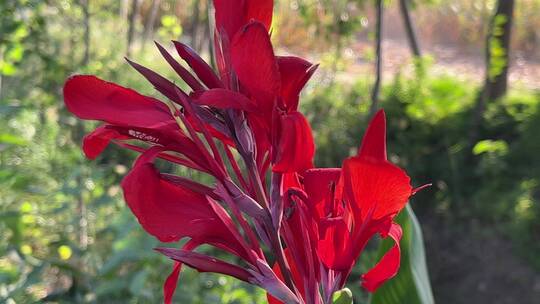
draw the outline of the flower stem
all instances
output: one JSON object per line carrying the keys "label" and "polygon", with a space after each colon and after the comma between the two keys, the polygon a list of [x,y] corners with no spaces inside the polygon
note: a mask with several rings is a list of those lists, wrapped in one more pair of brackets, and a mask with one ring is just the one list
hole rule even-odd
{"label": "flower stem", "polygon": [[283,248],[280,239],[279,231],[274,226],[272,222],[269,203],[266,197],[262,182],[253,157],[244,158],[247,164],[249,176],[255,188],[258,200],[263,203],[267,211],[268,216],[264,224],[266,227],[267,232],[270,238],[271,248],[275,255],[286,285],[292,292],[296,294],[290,270],[286,261]]}

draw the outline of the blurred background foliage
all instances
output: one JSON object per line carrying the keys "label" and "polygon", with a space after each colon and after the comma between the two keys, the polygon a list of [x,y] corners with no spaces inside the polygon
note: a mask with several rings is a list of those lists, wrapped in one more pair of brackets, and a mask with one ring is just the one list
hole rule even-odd
{"label": "blurred background foliage", "polygon": [[[175,79],[151,41],[183,40],[205,55],[209,55],[209,8],[207,0],[121,0],[2,0],[0,10],[0,303],[157,303],[161,297],[161,285],[172,264],[151,250],[158,242],[144,233],[123,203],[119,183],[136,155],[113,147],[95,161],[85,160],[80,149],[81,138],[96,125],[77,121],[63,106],[61,90],[64,80],[73,73],[88,73],[157,96],[146,82],[123,62],[126,55]],[[416,185],[432,181],[433,187],[415,196],[412,202],[425,234],[426,254],[435,296],[437,303],[534,303],[540,296],[540,105],[540,0],[515,1],[509,50],[488,34],[508,20],[493,18],[499,2],[487,0],[466,1],[423,0],[407,1],[424,57],[411,57],[400,18],[398,0],[384,1],[384,25],[382,29],[382,83],[379,105],[386,109],[389,120],[389,148],[391,160],[406,168]],[[317,166],[336,166],[354,151],[368,121],[371,92],[375,76],[372,65],[378,56],[375,47],[376,0],[280,0],[276,2],[273,36],[278,54],[296,53],[322,65],[303,95],[302,108],[312,123],[318,148]],[[222,276],[198,273],[185,268],[177,294],[177,303],[261,303],[266,298],[262,291]],[[483,79],[499,75],[509,65],[508,91],[499,98],[482,101],[486,87]],[[375,262],[376,250],[364,254],[349,284],[359,304],[367,298],[359,287],[359,275]],[[497,60],[484,70],[486,45]]]}

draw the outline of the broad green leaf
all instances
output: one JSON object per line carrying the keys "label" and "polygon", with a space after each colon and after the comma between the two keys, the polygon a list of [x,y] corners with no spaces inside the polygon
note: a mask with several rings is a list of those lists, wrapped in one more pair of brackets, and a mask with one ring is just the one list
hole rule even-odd
{"label": "broad green leaf", "polygon": [[353,304],[353,296],[351,290],[347,288],[344,288],[334,293],[332,303],[335,304]]}
{"label": "broad green leaf", "polygon": [[[410,205],[407,205],[405,209],[396,217],[396,221],[403,227],[403,237],[400,243],[401,247],[401,262],[400,269],[397,275],[379,288],[376,292],[371,295],[370,304],[400,304],[404,303],[419,304],[434,304],[434,300],[430,284],[425,255],[422,233],[419,223]],[[389,240],[384,240],[379,249],[379,258],[394,244]]]}

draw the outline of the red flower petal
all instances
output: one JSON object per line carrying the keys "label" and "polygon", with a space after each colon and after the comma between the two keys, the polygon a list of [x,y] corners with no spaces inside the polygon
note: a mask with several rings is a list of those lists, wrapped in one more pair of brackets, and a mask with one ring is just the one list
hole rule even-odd
{"label": "red flower petal", "polygon": [[321,230],[317,253],[324,265],[330,269],[339,270],[348,270],[355,261],[355,257],[353,256],[351,240],[349,228],[343,219],[339,218],[327,219],[321,226]]}
{"label": "red flower petal", "polygon": [[194,76],[177,61],[173,58],[170,54],[163,46],[156,42],[155,43],[159,50],[162,55],[165,59],[183,80],[195,91],[203,90],[204,88]]}
{"label": "red flower petal", "polygon": [[396,275],[399,269],[400,263],[400,247],[399,243],[402,236],[402,229],[398,224],[392,223],[390,230],[388,234],[393,240],[395,244],[381,259],[372,269],[362,276],[362,286],[372,293],[382,284]]}
{"label": "red flower petal", "polygon": [[[281,224],[283,237],[289,251],[291,257],[287,257],[289,264],[294,264],[291,268],[295,267],[298,274],[293,274],[293,279],[296,286],[302,290],[305,283],[310,292],[314,291],[317,279],[320,277],[319,259],[317,256],[317,246],[318,236],[317,225],[313,219],[309,214],[308,208],[305,203],[305,193],[299,189],[291,189],[284,197],[284,211],[285,209],[284,219]],[[288,195],[295,193],[292,197]]]}
{"label": "red flower petal", "polygon": [[193,50],[188,46],[182,43],[177,41],[173,41],[177,51],[181,58],[184,59],[193,70],[200,80],[209,88],[224,88],[223,84],[217,76],[211,67]]}
{"label": "red flower petal", "polygon": [[102,80],[93,76],[81,76],[71,77],[66,83],[64,89],[64,99],[69,110],[79,117],[85,119],[101,120],[111,124],[88,135],[83,142],[83,149],[89,158],[95,158],[113,138],[124,139],[128,137],[134,138],[155,144],[166,145],[175,147],[175,151],[185,154],[205,168],[205,160],[199,154],[192,141],[181,132],[166,106],[157,100],[140,94],[132,90]]}
{"label": "red flower petal", "polygon": [[387,159],[386,146],[386,121],[385,114],[384,110],[379,110],[369,124],[364,136],[360,147],[358,152],[358,156],[363,157],[370,157],[379,160],[383,160],[383,161]]}
{"label": "red flower petal", "polygon": [[[207,109],[201,107],[195,108],[195,110],[204,124],[202,125],[209,131],[211,136],[221,141],[225,144],[230,146],[234,146],[234,141],[230,137],[230,133],[223,123],[216,119],[213,113]],[[199,124],[197,123],[197,119],[187,113],[184,113],[188,121],[194,128],[198,132],[202,133],[203,131]]]}
{"label": "red flower petal", "polygon": [[282,196],[289,188],[295,188],[302,189],[302,186],[299,179],[298,173],[294,172],[290,172],[292,173],[285,173],[282,175],[281,188],[281,192]]}
{"label": "red flower petal", "polygon": [[308,196],[311,205],[310,208],[317,211],[317,218],[325,217],[327,212],[323,200],[327,200],[330,204],[333,197],[330,196],[332,188],[332,184],[337,185],[341,172],[341,168],[316,168],[307,170],[304,174],[304,189]]}
{"label": "red flower petal", "polygon": [[[304,288],[304,281],[302,276],[297,267],[294,259],[289,248],[285,248],[284,251],[285,257],[289,265],[293,281],[293,282],[303,296],[305,295]],[[272,269],[278,278],[284,283],[284,279],[281,270],[277,262],[273,265]],[[267,293],[268,304],[281,304],[285,303],[274,297],[269,293]]]}
{"label": "red flower petal", "polygon": [[126,61],[153,85],[155,89],[161,93],[173,102],[181,104],[181,98],[180,94],[186,95],[180,88],[170,81],[152,70],[146,67],[132,61],[126,58]]}
{"label": "red flower petal", "polygon": [[185,237],[189,237],[203,243],[211,244],[243,257],[247,257],[244,248],[230,231],[227,226],[216,213],[206,196],[174,184],[161,176],[152,162],[162,148],[152,148],[140,156],[132,169],[122,182],[125,200],[132,211],[144,229],[149,233],[163,242],[170,242],[177,241]]}
{"label": "red flower petal", "polygon": [[[227,230],[225,231],[221,231],[221,233],[226,233],[227,237],[222,240],[216,240],[211,243],[221,248],[223,248],[233,253],[238,256],[243,258],[247,261],[252,263],[256,263],[256,257],[254,254],[250,255],[249,253],[253,253],[237,229],[234,223],[230,217],[225,209],[218,203],[216,201],[210,200],[211,206],[216,215],[223,224]],[[239,244],[240,248],[236,248],[239,246],[231,246],[231,244]],[[229,243],[231,239],[234,242]]]}
{"label": "red flower petal", "polygon": [[[172,271],[167,278],[163,286],[164,298],[164,304],[172,304],[172,298],[176,289],[178,280],[182,266],[182,262],[175,261]],[[184,250],[191,251],[201,244],[193,240],[189,240],[182,248]]]}
{"label": "red flower petal", "polygon": [[151,128],[127,127],[110,125],[107,128],[113,129],[122,135],[128,136],[130,138],[141,140],[154,145],[159,145],[167,147],[167,149],[183,154],[206,172],[212,172],[206,158],[201,154],[193,141],[182,133],[175,121],[168,121],[155,126]]}
{"label": "red flower petal", "polygon": [[102,80],[94,76],[80,75],[69,78],[64,87],[64,101],[69,111],[83,119],[104,121],[113,124],[126,126],[149,127],[173,119],[168,109],[164,104],[153,98],[142,95],[133,90],[108,82]]}
{"label": "red flower petal", "polygon": [[230,40],[241,27],[252,20],[254,20],[262,23],[267,31],[269,31],[272,21],[273,7],[273,0],[214,0],[216,27],[219,32],[223,28],[229,37]]}
{"label": "red flower petal", "polygon": [[256,111],[256,105],[248,98],[244,95],[240,93],[232,91],[226,89],[216,88],[193,94],[193,100],[199,104],[204,105],[215,107],[221,109],[236,109],[248,111]]}
{"label": "red flower petal", "polygon": [[264,25],[258,22],[251,22],[238,32],[233,40],[231,47],[231,57],[233,69],[236,73],[241,84],[256,100],[259,105],[265,112],[269,112],[280,89],[280,78],[279,71],[272,47],[269,35]]}
{"label": "red flower petal", "polygon": [[248,112],[246,116],[252,133],[254,137],[257,150],[257,164],[259,169],[261,169],[262,162],[270,148],[271,145],[270,140],[270,133],[271,131],[269,127],[268,117],[261,116],[262,113],[254,112]]}
{"label": "red flower petal", "polygon": [[251,20],[255,20],[261,22],[269,32],[272,21],[273,9],[274,0],[246,0],[246,14],[245,19],[246,23]]}
{"label": "red flower petal", "polygon": [[355,216],[360,219],[360,223],[366,220],[377,220],[389,216],[395,216],[405,205],[412,192],[412,188],[410,184],[410,179],[405,172],[398,167],[386,161],[378,161],[371,159],[366,159],[359,157],[351,157],[344,161],[343,168],[344,192],[347,200],[351,206]]}
{"label": "red flower petal", "polygon": [[212,232],[212,227],[219,229],[223,227],[216,220],[216,216],[212,210],[205,196],[175,185],[161,178],[160,174],[151,162],[146,151],[138,160],[131,172],[126,176],[122,182],[125,200],[130,208],[145,230],[163,242],[177,241],[186,236],[193,237],[201,237]]}
{"label": "red flower petal", "polygon": [[111,129],[106,125],[102,125],[96,129],[92,132],[86,135],[83,139],[83,143],[82,148],[84,153],[87,158],[92,160],[99,156],[103,151],[109,144],[111,140],[116,139],[128,139],[129,137],[119,133],[115,130]]}
{"label": "red flower petal", "polygon": [[184,177],[170,174],[162,173],[161,177],[175,185],[185,188],[214,199],[220,199],[220,197],[215,194],[215,189],[199,183]]}
{"label": "red flower petal", "polygon": [[211,272],[225,274],[239,279],[246,282],[252,277],[248,271],[240,267],[218,259],[216,258],[199,253],[186,250],[170,248],[156,248],[156,250],[170,258],[188,265],[191,267],[196,269],[200,272]]}
{"label": "red flower petal", "polygon": [[313,167],[313,160],[315,149],[314,143],[310,126],[305,117],[299,112],[292,112],[294,113],[283,115],[281,118],[281,135],[279,139],[279,144],[273,171],[278,172],[301,172]]}
{"label": "red flower petal", "polygon": [[219,32],[223,28],[229,37],[230,40],[238,30],[246,23],[245,12],[245,0],[214,0],[215,15],[216,27]]}
{"label": "red flower petal", "polygon": [[170,273],[165,282],[163,287],[164,299],[164,303],[167,304],[171,304],[172,302],[172,298],[176,289],[182,265],[182,263],[175,261],[174,264],[172,272]]}
{"label": "red flower petal", "polygon": [[281,94],[284,104],[287,109],[296,111],[298,107],[299,94],[307,82],[315,71],[317,67],[302,58],[290,56],[277,56],[277,61],[279,68],[281,79]]}

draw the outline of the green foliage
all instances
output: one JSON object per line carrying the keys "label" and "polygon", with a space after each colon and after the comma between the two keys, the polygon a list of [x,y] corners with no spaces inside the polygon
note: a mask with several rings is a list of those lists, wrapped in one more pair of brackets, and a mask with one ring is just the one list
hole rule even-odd
{"label": "green foliage", "polygon": [[[401,259],[400,270],[396,276],[373,293],[370,300],[370,304],[394,304],[407,303],[430,304],[435,304],[431,288],[426,262],[426,258],[421,228],[415,215],[409,204],[397,217],[395,221],[402,226],[403,232],[403,236],[400,243],[401,249]],[[390,240],[384,240],[379,247],[379,259],[395,244]]]}
{"label": "green foliage", "polygon": [[[485,224],[486,229],[494,229],[519,244],[523,255],[529,257],[533,265],[539,265],[538,259],[533,256],[539,252],[538,239],[540,213],[538,209],[540,160],[537,153],[540,149],[537,133],[540,128],[540,92],[521,90],[514,90],[506,97],[488,106],[479,136],[479,142],[469,143],[470,124],[476,92],[467,80],[461,80],[447,76],[429,77],[427,71],[417,71],[413,76],[397,75],[392,83],[384,86],[382,92],[382,104],[388,115],[388,140],[389,158],[406,169],[416,184],[432,182],[434,186],[413,198],[416,210],[421,214],[439,214],[456,221],[465,221],[472,218]],[[360,81],[351,87],[336,84],[329,87],[317,87],[303,104],[305,111],[310,114],[318,151],[316,162],[318,166],[338,166],[343,158],[354,153],[366,125],[369,81]]]}
{"label": "green foliage", "polygon": [[158,33],[159,37],[165,40],[166,39],[170,40],[171,38],[176,39],[182,35],[182,27],[177,17],[173,15],[165,15],[161,17],[161,26],[158,31]]}
{"label": "green foliage", "polygon": [[338,39],[349,39],[352,34],[361,26],[361,18],[365,16],[359,9],[363,1],[354,2],[345,0],[332,1],[328,0],[318,1],[309,0],[305,1],[298,1],[296,5],[298,5],[298,10],[300,15],[308,25],[314,24],[318,34],[323,35],[332,42],[334,36]]}
{"label": "green foliage", "polygon": [[[29,16],[25,16],[18,14],[18,1],[3,1],[0,5],[0,11],[7,15],[11,13],[13,17],[11,18],[3,18],[0,22],[0,26],[3,35],[0,38],[0,75],[13,75],[16,71],[16,65],[20,62],[23,57],[24,51],[23,42],[29,35],[29,24],[25,22],[33,19],[33,15],[31,12]],[[30,9],[30,5],[25,7],[26,11]]]}
{"label": "green foliage", "polygon": [[[39,301],[61,303],[158,303],[162,296],[162,284],[173,263],[152,251],[159,244],[155,239],[144,233],[123,201],[119,184],[122,176],[126,174],[135,154],[110,147],[103,157],[91,162],[83,157],[80,147],[82,136],[94,128],[96,123],[81,123],[65,110],[62,102],[61,89],[66,78],[73,73],[94,73],[103,78],[136,88],[148,94],[156,94],[143,78],[130,70],[122,57],[125,48],[123,26],[118,14],[118,7],[109,1],[91,1],[91,27],[90,62],[88,66],[81,66],[84,51],[82,10],[79,1],[0,1],[0,63],[1,68],[0,111],[0,303],[33,303]],[[179,303],[251,303],[264,300],[265,294],[260,290],[218,275],[200,275],[188,270],[182,274],[183,278],[176,298]],[[173,73],[155,51],[145,54],[137,54],[141,62],[162,70],[168,77]],[[167,27],[167,35],[178,33],[179,23],[174,17],[174,25]]]}

